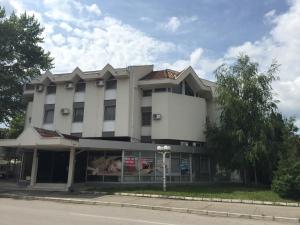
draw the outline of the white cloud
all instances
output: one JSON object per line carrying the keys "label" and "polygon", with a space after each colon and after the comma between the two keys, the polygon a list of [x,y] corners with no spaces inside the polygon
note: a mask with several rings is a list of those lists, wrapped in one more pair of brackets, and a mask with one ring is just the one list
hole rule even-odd
{"label": "white cloud", "polygon": [[52,36],[52,40],[55,44],[59,46],[59,45],[63,45],[65,43],[66,39],[63,35],[59,33],[60,34],[56,34]]}
{"label": "white cloud", "polygon": [[93,5],[87,5],[86,8],[89,12],[93,13],[99,16],[101,15],[101,11],[97,5],[95,4],[91,4]]}
{"label": "white cloud", "polygon": [[69,24],[65,22],[62,22],[59,24],[60,28],[61,28],[68,32],[72,31],[73,29]]}
{"label": "white cloud", "polygon": [[200,76],[211,76],[216,67],[225,62],[230,62],[241,53],[248,54],[253,60],[259,62],[261,70],[266,70],[274,59],[281,65],[279,73],[280,80],[275,82],[273,86],[278,99],[280,100],[279,107],[282,112],[288,116],[295,116],[299,128],[300,126],[300,58],[300,0],[289,0],[290,7],[288,11],[280,15],[276,15],[274,11],[268,12],[265,17],[267,17],[273,26],[269,34],[257,41],[253,42],[246,42],[241,45],[229,47],[223,57],[216,59],[210,58],[205,56],[205,52],[200,48],[194,50],[190,55],[189,59],[176,61],[172,64],[166,64],[169,66],[180,70],[189,65],[192,65],[196,70]]}
{"label": "white cloud", "polygon": [[166,23],[162,23],[161,26],[161,28],[165,29],[165,30],[173,32],[177,31],[180,26],[181,26],[181,22],[178,17],[170,17]]}

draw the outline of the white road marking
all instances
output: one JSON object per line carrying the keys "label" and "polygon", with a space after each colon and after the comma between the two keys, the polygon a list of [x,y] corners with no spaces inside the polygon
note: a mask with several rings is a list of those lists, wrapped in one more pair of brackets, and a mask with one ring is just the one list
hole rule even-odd
{"label": "white road marking", "polygon": [[76,216],[91,217],[98,218],[109,219],[121,221],[135,222],[140,223],[152,224],[165,225],[178,225],[178,224],[158,222],[145,220],[133,219],[131,219],[123,217],[115,217],[105,216],[90,214],[74,213],[69,213],[72,215]]}

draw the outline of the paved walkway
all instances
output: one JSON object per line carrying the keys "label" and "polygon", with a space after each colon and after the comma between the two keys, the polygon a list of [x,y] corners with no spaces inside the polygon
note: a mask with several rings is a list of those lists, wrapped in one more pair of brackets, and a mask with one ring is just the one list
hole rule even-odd
{"label": "paved walkway", "polygon": [[26,191],[2,191],[0,194],[3,197],[8,194],[12,196],[28,196],[45,197],[49,197],[63,199],[72,199],[81,200],[85,201],[85,203],[89,202],[93,205],[93,202],[99,202],[122,203],[152,206],[166,207],[183,208],[193,209],[198,210],[217,211],[222,212],[235,213],[255,215],[272,216],[281,217],[300,218],[300,211],[299,207],[276,206],[258,205],[238,203],[207,202],[203,201],[176,200],[172,199],[147,198],[147,197],[120,196],[114,195],[94,195],[74,193],[43,192],[39,192],[35,191],[34,192]]}

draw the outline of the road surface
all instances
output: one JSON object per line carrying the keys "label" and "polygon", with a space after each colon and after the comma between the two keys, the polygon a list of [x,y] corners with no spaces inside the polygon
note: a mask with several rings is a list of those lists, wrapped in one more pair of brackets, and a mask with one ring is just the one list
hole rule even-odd
{"label": "road surface", "polygon": [[205,225],[209,224],[220,225],[278,225],[283,223],[256,220],[228,218],[203,216],[180,213],[133,208],[92,205],[68,204],[44,201],[31,201],[0,198],[0,224],[3,225],[184,225]]}

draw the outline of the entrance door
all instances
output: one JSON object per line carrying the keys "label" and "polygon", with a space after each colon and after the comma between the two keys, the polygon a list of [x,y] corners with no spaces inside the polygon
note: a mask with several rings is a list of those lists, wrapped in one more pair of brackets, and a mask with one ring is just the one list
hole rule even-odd
{"label": "entrance door", "polygon": [[40,183],[66,183],[67,181],[68,176],[69,156],[69,152],[67,151],[38,151],[38,163],[37,182]]}

